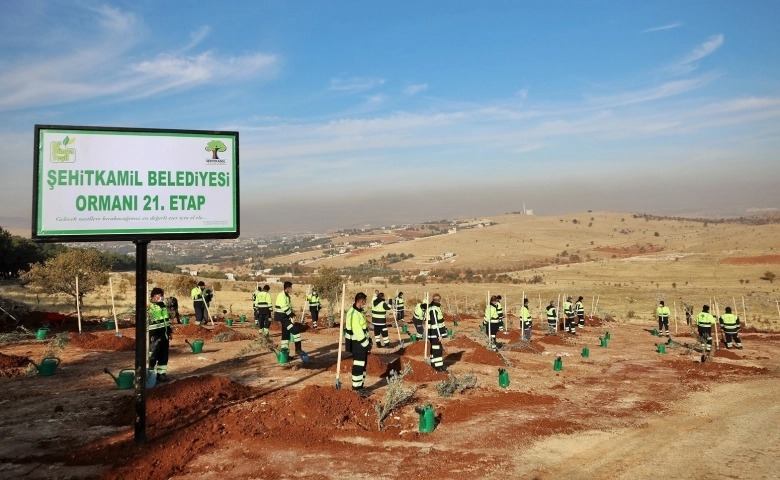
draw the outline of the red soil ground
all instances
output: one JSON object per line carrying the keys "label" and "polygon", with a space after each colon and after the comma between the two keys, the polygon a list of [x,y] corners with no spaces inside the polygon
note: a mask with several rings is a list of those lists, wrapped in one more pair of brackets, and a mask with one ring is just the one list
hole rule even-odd
{"label": "red soil ground", "polygon": [[74,346],[82,349],[91,350],[129,351],[135,350],[135,342],[134,338],[124,336],[120,337],[115,336],[115,332],[99,334],[93,334],[84,332],[80,335],[74,331],[68,334],[70,339],[69,346]]}
{"label": "red soil ground", "polygon": [[0,353],[0,377],[9,378],[19,377],[24,375],[24,371],[30,363],[30,359],[22,356],[8,355]]}
{"label": "red soil ground", "polygon": [[765,255],[761,256],[730,257],[720,261],[721,264],[738,265],[757,265],[768,264],[773,265],[780,264],[780,255]]}

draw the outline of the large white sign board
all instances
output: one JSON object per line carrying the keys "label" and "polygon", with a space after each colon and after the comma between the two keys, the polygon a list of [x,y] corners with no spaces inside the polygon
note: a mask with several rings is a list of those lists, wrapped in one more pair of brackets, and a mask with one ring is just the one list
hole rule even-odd
{"label": "large white sign board", "polygon": [[100,237],[145,238],[236,238],[239,232],[238,169],[238,132],[218,132],[43,126],[36,126],[36,145],[33,226],[33,239],[96,239]]}

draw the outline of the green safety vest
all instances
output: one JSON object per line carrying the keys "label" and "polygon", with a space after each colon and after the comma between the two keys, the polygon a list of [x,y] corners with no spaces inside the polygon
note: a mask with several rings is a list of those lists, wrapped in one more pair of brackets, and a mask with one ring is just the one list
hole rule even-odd
{"label": "green safety vest", "polygon": [[307,298],[308,303],[310,308],[313,307],[319,307],[321,303],[320,298],[318,295],[309,295]]}
{"label": "green safety vest", "polygon": [[372,309],[372,319],[381,320],[386,320],[386,314],[389,309],[387,305],[384,300],[376,299],[373,304]]}
{"label": "green safety vest", "polygon": [[556,310],[554,306],[548,306],[546,310],[546,311],[548,322],[557,322],[557,315]]}
{"label": "green safety vest", "polygon": [[720,318],[720,323],[723,327],[727,328],[732,329],[740,325],[740,321],[737,315],[729,313],[725,313]]}
{"label": "green safety vest", "polygon": [[283,291],[278,294],[274,307],[274,312],[283,313],[289,316],[293,313],[293,311],[290,297]]}
{"label": "green safety vest", "polygon": [[162,302],[151,304],[148,311],[149,315],[149,331],[170,327],[169,314],[167,309]]}
{"label": "green safety vest", "polygon": [[367,323],[362,310],[355,308],[354,305],[347,313],[347,319],[345,323],[345,339],[363,343],[362,342],[367,339]]}
{"label": "green safety vest", "polygon": [[502,319],[504,315],[503,308],[500,302],[497,302],[495,308],[497,312],[499,320],[500,319]]}
{"label": "green safety vest", "polygon": [[576,312],[579,316],[580,315],[584,316],[584,305],[581,301],[577,301],[575,305]]}
{"label": "green safety vest", "polygon": [[259,308],[271,308],[271,297],[269,293],[265,291],[259,291],[255,294],[254,303],[254,307]]}
{"label": "green safety vest", "polygon": [[711,325],[715,323],[715,319],[710,313],[706,312],[700,312],[697,316],[697,325],[701,327],[711,327]]}
{"label": "green safety vest", "polygon": [[440,332],[443,337],[446,337],[446,330],[444,322],[444,316],[440,306],[435,305],[431,305],[428,310],[429,314],[428,315],[427,327],[429,338],[438,338]]}
{"label": "green safety vest", "polygon": [[523,306],[521,310],[521,320],[522,320],[526,326],[530,326],[532,322],[532,318],[529,310],[527,307]]}
{"label": "green safety vest", "polygon": [[489,321],[491,323],[500,323],[497,307],[491,304],[488,304],[485,311],[485,318],[484,316],[485,321]]}
{"label": "green safety vest", "polygon": [[201,288],[196,286],[196,287],[192,289],[191,293],[191,297],[194,302],[202,302],[204,301],[203,294],[203,290],[201,290]]}
{"label": "green safety vest", "polygon": [[563,306],[565,315],[570,318],[574,316],[574,313],[572,309],[572,303],[568,301],[565,301]]}
{"label": "green safety vest", "polygon": [[426,309],[427,307],[428,306],[422,303],[418,303],[415,307],[413,315],[414,320],[421,320],[423,319],[425,314],[424,311],[424,305]]}
{"label": "green safety vest", "polygon": [[659,306],[657,309],[657,315],[663,319],[668,319],[669,315],[670,315],[670,311],[669,307],[665,306]]}
{"label": "green safety vest", "polygon": [[404,310],[404,299],[401,297],[396,297],[395,304],[397,310]]}

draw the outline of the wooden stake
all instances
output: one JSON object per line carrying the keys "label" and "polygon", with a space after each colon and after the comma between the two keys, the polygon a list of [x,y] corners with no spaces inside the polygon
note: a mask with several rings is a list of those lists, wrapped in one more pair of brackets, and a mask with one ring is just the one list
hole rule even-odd
{"label": "wooden stake", "polygon": [[677,315],[676,302],[673,302],[674,308],[674,316],[675,328],[675,332],[676,336],[678,334],[678,330]]}
{"label": "wooden stake", "polygon": [[489,350],[491,345],[490,332],[490,317],[488,313],[490,310],[490,292],[488,289],[486,300],[485,316],[486,322],[485,327],[487,342],[487,346]]}
{"label": "wooden stake", "polygon": [[556,304],[556,332],[557,334],[559,324],[560,310],[560,294],[559,292]]}
{"label": "wooden stake", "polygon": [[428,319],[429,311],[428,292],[425,292],[425,300],[426,306],[425,317],[423,320],[424,349],[424,362],[430,365],[430,361],[428,359]]}
{"label": "wooden stake", "polygon": [[717,326],[718,324],[718,320],[720,317],[720,313],[718,304],[716,298],[714,301],[717,318],[714,324],[715,340],[715,348],[719,350],[719,338]]}
{"label": "wooden stake", "polygon": [[82,332],[82,327],[80,309],[79,285],[78,278],[78,274],[75,278],[76,295],[77,313],[78,324],[79,334],[83,333]]}
{"label": "wooden stake", "polygon": [[112,283],[112,279],[109,275],[109,280],[110,290],[112,305],[112,311],[115,324],[116,331],[116,335],[119,336],[119,332],[118,323],[116,315],[113,287]]}
{"label": "wooden stake", "polygon": [[744,296],[741,297],[743,306],[743,312],[745,327],[747,327],[747,318],[745,305]]}
{"label": "wooden stake", "polygon": [[342,287],[341,310],[341,316],[339,328],[339,344],[337,360],[336,379],[336,389],[341,389],[340,376],[340,367],[342,356],[342,348],[344,329],[345,328],[344,321],[345,292],[346,284],[343,284]]}

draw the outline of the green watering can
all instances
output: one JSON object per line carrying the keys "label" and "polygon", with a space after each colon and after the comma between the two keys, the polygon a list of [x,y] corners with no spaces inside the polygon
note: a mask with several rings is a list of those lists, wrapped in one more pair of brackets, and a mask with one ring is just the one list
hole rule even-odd
{"label": "green watering can", "polygon": [[450,339],[453,335],[453,330],[450,328],[448,328],[447,330],[447,334]]}
{"label": "green watering can", "polygon": [[658,336],[658,332],[659,333],[657,329],[653,329],[652,332],[651,332],[653,336]]}
{"label": "green watering can", "polygon": [[231,327],[232,327],[233,321],[233,319],[229,318],[225,320],[225,322],[226,326]]}
{"label": "green watering can", "polygon": [[607,333],[606,331],[604,337],[606,340],[610,340],[611,338],[610,334],[607,330]]}
{"label": "green watering can", "polygon": [[608,339],[605,337],[601,337],[599,338],[600,342],[600,346],[603,348],[607,348],[608,344]]}
{"label": "green watering can", "polygon": [[113,378],[117,385],[119,390],[131,389],[133,386],[135,374],[133,368],[128,367],[120,370],[117,376],[115,376],[106,368],[104,368],[103,372],[109,375]]}
{"label": "green watering can", "polygon": [[277,357],[277,363],[281,364],[285,364],[288,363],[289,359],[289,350],[286,348],[282,348],[276,353]]}
{"label": "green watering can", "polygon": [[114,321],[108,321],[104,323],[106,328],[108,330],[114,329],[116,325]]}
{"label": "green watering can", "polygon": [[554,366],[553,367],[554,371],[561,371],[563,367],[562,357],[557,357],[554,362]]}
{"label": "green watering can", "polygon": [[660,344],[658,345],[657,346],[657,353],[661,354],[665,354],[665,346],[664,344]]}
{"label": "green watering can", "polygon": [[509,376],[508,371],[502,368],[498,368],[498,378],[499,386],[504,388],[508,386],[509,384]]}
{"label": "green watering can", "polygon": [[39,340],[45,340],[46,336],[50,329],[46,328],[40,328],[36,333],[36,339]]}
{"label": "green watering can", "polygon": [[401,332],[404,334],[408,334],[408,329],[406,325],[403,325],[401,329]]}
{"label": "green watering can", "polygon": [[188,325],[189,323],[189,318],[187,317],[183,317],[181,320],[181,324],[184,325]]}
{"label": "green watering can", "polygon": [[61,361],[58,357],[46,357],[41,360],[41,364],[39,365],[32,361],[31,360],[31,364],[38,370],[40,376],[50,376],[54,374],[57,367]]}
{"label": "green watering can", "polygon": [[453,325],[456,327],[459,325],[457,321],[453,321]]}
{"label": "green watering can", "polygon": [[239,320],[240,322],[241,323],[247,322],[246,321],[246,317],[245,315],[241,315]]}
{"label": "green watering can", "polygon": [[204,344],[204,340],[202,339],[198,339],[194,340],[191,344],[188,340],[185,339],[185,343],[189,345],[191,348],[193,353],[196,354],[202,353],[203,346]]}
{"label": "green watering can", "polygon": [[427,405],[415,407],[415,411],[419,416],[419,431],[422,433],[429,433],[433,431],[435,427],[435,421],[434,410],[432,404],[425,404]]}
{"label": "green watering can", "polygon": [[582,350],[581,356],[584,358],[589,358],[589,349],[588,347],[584,347]]}

